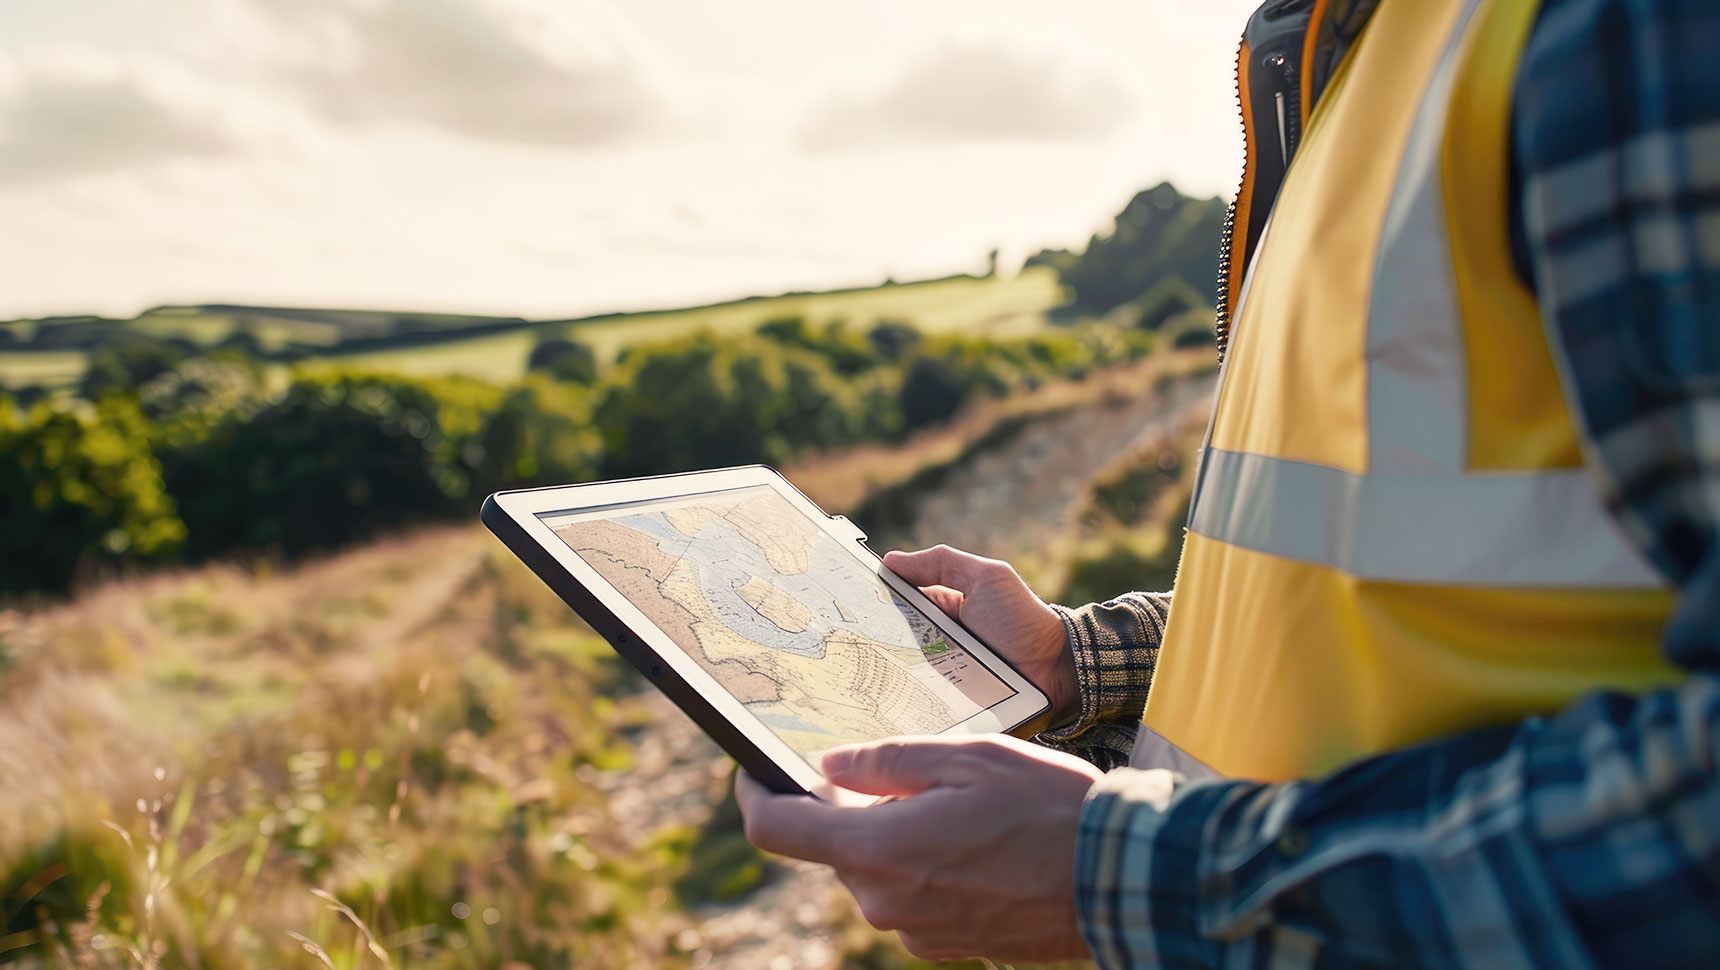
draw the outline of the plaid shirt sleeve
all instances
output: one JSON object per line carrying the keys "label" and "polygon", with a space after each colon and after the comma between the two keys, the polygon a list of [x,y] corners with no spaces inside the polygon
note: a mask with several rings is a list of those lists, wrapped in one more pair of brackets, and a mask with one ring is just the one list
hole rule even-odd
{"label": "plaid shirt sleeve", "polygon": [[1693,674],[1682,688],[1636,696],[1596,694],[1552,717],[1446,739],[1364,760],[1327,779],[1265,785],[1224,780],[1189,783],[1161,771],[1116,770],[1094,787],[1081,818],[1076,861],[1076,904],[1086,939],[1103,967],[1551,967],[1720,968],[1720,417],[1720,7],[1711,0],[1545,0],[1519,75],[1515,127],[1523,241],[1548,327],[1586,431],[1587,456],[1619,520],[1680,592],[1665,638],[1665,655]]}
{"label": "plaid shirt sleeve", "polygon": [[1082,706],[1076,721],[1036,736],[1036,742],[1081,757],[1106,770],[1128,765],[1143,711],[1172,599],[1168,593],[1129,593],[1112,600],[1075,609],[1053,606],[1063,619],[1075,661]]}

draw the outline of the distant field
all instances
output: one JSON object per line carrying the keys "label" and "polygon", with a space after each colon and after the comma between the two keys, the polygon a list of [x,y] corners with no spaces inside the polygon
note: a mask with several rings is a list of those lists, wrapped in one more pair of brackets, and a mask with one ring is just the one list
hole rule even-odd
{"label": "distant field", "polygon": [[74,383],[82,377],[86,369],[86,359],[83,351],[53,351],[0,353],[0,385],[8,387],[42,386],[57,387]]}
{"label": "distant field", "polygon": [[[290,345],[313,349],[313,358],[344,366],[422,376],[462,374],[498,382],[523,374],[532,347],[546,336],[568,336],[592,345],[602,357],[612,356],[628,345],[675,337],[701,329],[731,332],[748,330],[769,318],[801,314],[817,325],[840,318],[862,327],[887,317],[912,323],[927,331],[1007,336],[1028,333],[1044,325],[1044,313],[1063,302],[1059,281],[1051,269],[1037,266],[1011,278],[955,278],[822,293],[758,298],[704,307],[530,323],[506,318],[377,312],[233,307],[160,308],[129,321],[17,322],[5,325],[21,341],[55,326],[104,339],[106,333],[138,333],[212,346],[243,329],[267,352]],[[79,348],[0,352],[0,384],[10,387],[36,386],[61,387],[77,382],[85,370],[85,352]],[[361,349],[340,349],[356,339]],[[400,341],[398,346],[378,346],[378,341]]]}
{"label": "distant field", "polygon": [[886,317],[910,322],[927,331],[1009,336],[1029,333],[1044,325],[1044,313],[1062,302],[1060,286],[1053,271],[1039,266],[1012,278],[959,278],[826,293],[762,298],[708,307],[622,315],[588,320],[545,323],[501,333],[475,335],[426,345],[353,354],[332,353],[328,359],[343,365],[422,376],[458,373],[500,381],[521,375],[532,347],[545,336],[564,335],[591,345],[601,357],[611,357],[627,346],[670,338],[703,329],[725,332],[745,331],[770,318],[800,314],[816,325],[841,318],[863,327]]}
{"label": "distant field", "polygon": [[541,337],[542,328],[531,328],[462,338],[402,348],[395,348],[355,354],[334,354],[314,360],[343,367],[424,377],[463,375],[498,382],[508,381],[524,373],[531,351]]}

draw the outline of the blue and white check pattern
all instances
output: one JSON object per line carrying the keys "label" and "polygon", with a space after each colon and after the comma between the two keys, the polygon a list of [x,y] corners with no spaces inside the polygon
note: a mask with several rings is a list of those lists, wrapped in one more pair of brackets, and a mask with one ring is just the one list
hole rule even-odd
{"label": "blue and white check pattern", "polygon": [[[1329,778],[1269,785],[1231,781],[1185,782],[1164,772],[1119,769],[1097,784],[1083,812],[1077,848],[1076,905],[1087,940],[1102,967],[1373,968],[1541,967],[1720,968],[1720,171],[1720,4],[1712,0],[1544,0],[1517,82],[1515,127],[1522,250],[1586,433],[1587,457],[1620,521],[1681,593],[1664,645],[1667,658],[1692,673],[1683,688],[1644,695],[1603,694],[1584,699],[1562,713],[1366,759]],[[1046,740],[1110,765],[1122,752],[1125,719],[1137,717],[1167,604],[1137,597],[1066,614],[1085,689],[1116,694],[1086,699],[1083,721]],[[1131,627],[1131,606],[1151,614]]]}

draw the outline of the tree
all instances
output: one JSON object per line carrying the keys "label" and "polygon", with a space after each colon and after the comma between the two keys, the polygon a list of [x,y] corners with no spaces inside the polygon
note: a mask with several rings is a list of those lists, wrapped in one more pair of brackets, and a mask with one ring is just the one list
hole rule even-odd
{"label": "tree", "polygon": [[544,373],[557,380],[589,386],[597,382],[600,370],[598,357],[594,348],[582,342],[563,338],[549,338],[537,343],[528,360],[528,369]]}
{"label": "tree", "polygon": [[94,400],[106,392],[131,390],[140,384],[169,371],[198,350],[195,345],[183,340],[168,340],[144,335],[130,334],[108,340],[93,349],[80,393],[87,399]]}
{"label": "tree", "polygon": [[1045,251],[1029,259],[1028,265],[1051,265],[1071,292],[1075,311],[1098,316],[1137,298],[1153,284],[1166,277],[1175,277],[1199,292],[1211,292],[1227,205],[1217,198],[1198,200],[1184,196],[1167,182],[1137,194],[1118,215],[1110,233],[1093,235],[1084,253],[1077,255],[1062,251]]}
{"label": "tree", "polygon": [[867,334],[867,339],[876,354],[887,362],[896,363],[900,361],[915,347],[921,342],[921,332],[910,323],[891,319],[880,319]]}
{"label": "tree", "polygon": [[947,419],[967,401],[972,388],[969,376],[947,355],[921,355],[913,358],[907,369],[900,391],[900,407],[904,428],[910,430]]}
{"label": "tree", "polygon": [[1144,292],[1134,303],[1138,311],[1136,325],[1143,329],[1155,331],[1162,329],[1166,323],[1197,309],[1211,310],[1211,303],[1197,290],[1181,278],[1167,275]]}

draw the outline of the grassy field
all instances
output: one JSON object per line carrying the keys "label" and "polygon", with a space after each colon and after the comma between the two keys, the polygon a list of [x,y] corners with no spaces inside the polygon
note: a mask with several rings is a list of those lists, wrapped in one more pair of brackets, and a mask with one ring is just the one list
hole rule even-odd
{"label": "grassy field", "polygon": [[437,968],[782,966],[879,968],[915,965],[858,920],[837,886],[755,853],[739,836],[727,759],[633,675],[542,586],[484,533],[460,528],[416,535],[280,575],[221,569],[109,585],[70,605],[0,619],[7,671],[0,685],[0,961],[47,967],[420,967]]}
{"label": "grassy field", "polygon": [[523,374],[532,347],[545,336],[565,336],[591,345],[602,359],[609,359],[627,346],[671,338],[704,329],[720,332],[746,332],[768,319],[799,314],[815,325],[838,319],[866,327],[880,319],[908,320],[927,332],[959,332],[977,336],[1018,336],[1045,326],[1044,313],[1061,303],[1061,290],[1053,272],[1037,267],[1013,278],[957,278],[838,292],[763,298],[708,307],[621,315],[585,321],[542,323],[526,329],[467,337],[435,344],[346,355],[335,353],[327,359],[344,366],[421,376],[460,373],[492,380],[507,380]]}
{"label": "grassy field", "polygon": [[84,375],[87,363],[85,354],[80,351],[51,350],[47,351],[15,352],[0,351],[0,386],[13,388],[33,386],[58,387],[75,383]]}
{"label": "grassy field", "polygon": [[[844,891],[823,869],[759,855],[740,839],[727,759],[680,713],[632,674],[541,583],[476,526],[425,531],[285,571],[225,566],[112,582],[62,604],[16,604],[0,613],[0,902],[0,962],[29,967],[361,968],[691,968],[891,970],[924,966],[861,921]],[[948,429],[893,448],[864,447],[790,470],[790,476],[831,508],[853,511],[886,495],[919,494],[909,527],[966,545],[992,534],[1040,534],[1065,555],[1107,557],[1120,542],[1162,556],[1197,427],[1179,403],[1211,367],[1208,353],[1183,352],[977,409]],[[1005,489],[981,530],[933,510],[962,499],[976,476]],[[1080,466],[1046,446],[1079,438],[1130,443]],[[1082,559],[1040,575],[1086,575]]]}
{"label": "grassy field", "polygon": [[[884,318],[910,322],[927,331],[992,336],[1023,335],[1045,325],[1045,313],[1064,301],[1054,272],[1040,266],[1010,278],[954,278],[825,293],[759,298],[705,307],[615,315],[574,321],[511,322],[498,318],[390,314],[361,311],[273,310],[258,308],[162,308],[129,321],[104,324],[115,329],[212,345],[241,330],[251,333],[266,351],[289,345],[313,349],[312,359],[356,368],[420,376],[462,374],[502,383],[522,375],[535,343],[549,336],[565,336],[591,344],[602,357],[612,357],[628,345],[675,337],[700,329],[732,332],[749,330],[766,319],[799,314],[818,324],[841,318],[862,327]],[[61,387],[77,382],[86,367],[82,351],[0,351],[0,385]],[[373,339],[397,332],[399,327],[411,327],[412,336],[398,346],[343,351],[340,346],[354,337]],[[23,321],[9,326],[24,340],[35,333],[40,325]]]}
{"label": "grassy field", "polygon": [[530,353],[543,336],[541,328],[514,330],[408,347],[353,354],[336,354],[314,359],[318,363],[360,370],[424,377],[462,375],[500,383],[509,381],[525,373]]}

